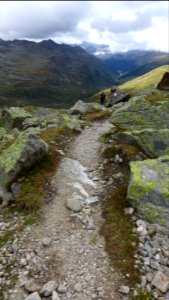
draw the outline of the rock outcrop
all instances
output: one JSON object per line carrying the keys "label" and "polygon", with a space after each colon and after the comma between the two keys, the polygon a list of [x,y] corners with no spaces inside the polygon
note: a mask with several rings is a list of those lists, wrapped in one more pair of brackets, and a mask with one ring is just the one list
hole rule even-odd
{"label": "rock outcrop", "polygon": [[111,107],[118,103],[122,102],[126,102],[130,99],[130,95],[124,91],[121,90],[115,87],[111,89],[111,94],[109,95],[109,99],[107,103],[107,107]]}
{"label": "rock outcrop", "polygon": [[114,135],[113,138],[115,140],[122,144],[129,144],[133,145],[137,147],[142,151],[150,158],[156,158],[160,156],[167,155],[169,155],[169,129],[162,129],[156,130],[158,129],[147,128],[149,129],[145,129],[136,131],[128,131],[120,132]]}
{"label": "rock outcrop", "polygon": [[161,157],[157,159],[153,159],[142,161],[132,162],[130,163],[131,171],[131,176],[128,191],[127,197],[134,207],[137,208],[140,213],[151,223],[156,223],[165,226],[169,228],[169,156]]}
{"label": "rock outcrop", "polygon": [[110,118],[110,122],[120,128],[126,130],[135,130],[149,128],[160,129],[169,128],[169,101],[164,101],[164,102],[157,105],[154,105],[144,99],[145,98],[139,97],[133,97],[124,105],[120,108],[113,112],[111,117]]}
{"label": "rock outcrop", "polygon": [[45,142],[35,135],[32,129],[28,129],[26,132],[20,133],[16,140],[10,147],[3,151],[0,157],[0,195],[3,199],[4,194],[11,184],[16,181],[19,176],[20,176],[34,164],[42,158],[48,151],[48,146]]}
{"label": "rock outcrop", "polygon": [[1,126],[5,128],[8,132],[9,131],[14,128],[18,128],[19,130],[23,129],[23,124],[22,124],[24,120],[31,117],[31,114],[27,112],[27,111],[22,108],[16,107],[12,107],[8,108],[5,108],[3,109],[1,114],[0,121]]}
{"label": "rock outcrop", "polygon": [[121,144],[128,144],[133,145],[143,152],[149,159],[142,161],[130,162],[131,175],[128,190],[127,197],[131,203],[145,219],[152,223],[163,225],[169,228],[169,149],[169,101],[165,100],[160,102],[152,103],[141,97],[134,97],[121,107],[114,110],[110,119],[110,122],[117,126],[120,130],[113,136],[113,140]]}
{"label": "rock outcrop", "polygon": [[103,111],[107,109],[101,105],[97,103],[88,103],[81,101],[83,100],[78,100],[75,104],[70,110],[70,113],[73,115],[82,115],[92,112]]}
{"label": "rock outcrop", "polygon": [[159,90],[168,91],[169,91],[169,72],[165,72],[162,78],[158,84],[157,87]]}

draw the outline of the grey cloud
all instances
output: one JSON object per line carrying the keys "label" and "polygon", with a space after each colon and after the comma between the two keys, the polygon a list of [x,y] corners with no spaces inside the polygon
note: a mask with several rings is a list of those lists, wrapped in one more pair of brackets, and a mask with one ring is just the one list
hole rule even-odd
{"label": "grey cloud", "polygon": [[78,24],[86,15],[90,9],[90,2],[78,1],[43,1],[36,1],[24,2],[20,1],[16,2],[11,1],[9,4],[1,8],[0,13],[0,33],[3,38],[30,38],[34,39],[39,38],[45,38],[50,36],[54,36],[58,33],[70,33],[76,30]]}
{"label": "grey cloud", "polygon": [[152,21],[150,13],[138,13],[140,12],[136,13],[136,18],[133,20],[114,20],[110,18],[103,18],[99,20],[95,20],[92,24],[93,27],[101,31],[108,31],[116,33],[124,33],[132,31],[136,31],[145,29],[151,26]]}

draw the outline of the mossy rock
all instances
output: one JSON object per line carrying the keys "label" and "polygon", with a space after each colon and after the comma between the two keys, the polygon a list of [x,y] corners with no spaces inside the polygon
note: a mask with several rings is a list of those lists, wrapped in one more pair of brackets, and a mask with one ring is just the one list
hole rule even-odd
{"label": "mossy rock", "polygon": [[88,103],[81,101],[83,100],[78,100],[72,108],[70,109],[70,113],[73,115],[78,115],[76,114],[83,115],[84,115],[91,112],[97,112],[106,110],[106,108],[98,103],[94,102],[92,103]]}
{"label": "mossy rock", "polygon": [[48,151],[48,147],[46,143],[35,135],[33,129],[29,129],[24,132],[20,133],[14,142],[8,149],[4,150],[0,156],[0,187],[7,187],[13,182],[22,174],[34,164],[42,158]]}
{"label": "mossy rock", "polygon": [[148,128],[158,129],[162,129],[169,128],[169,101],[166,101],[157,105],[152,104],[141,97],[133,97],[124,105],[120,108],[114,111],[111,116],[109,121],[113,124],[122,129],[127,130],[140,130]]}
{"label": "mossy rock", "polygon": [[1,141],[6,133],[6,130],[2,127],[0,127],[0,139]]}
{"label": "mossy rock", "polygon": [[131,202],[133,206],[137,208],[139,212],[141,212],[148,221],[152,221],[153,223],[157,223],[169,227],[169,222],[166,220],[167,212],[169,212],[169,156],[165,156],[157,159],[149,159],[144,161],[130,162],[131,176],[128,188],[127,198]]}
{"label": "mossy rock", "polygon": [[142,151],[150,158],[156,158],[160,156],[169,155],[169,129],[162,129],[158,130],[154,129],[150,128],[152,129],[147,129],[143,130],[120,132],[114,135],[112,138],[121,143],[133,145],[137,147]]}
{"label": "mossy rock", "polygon": [[26,129],[32,127],[38,127],[40,124],[40,122],[38,118],[34,117],[28,117],[30,118],[26,118],[22,123],[23,130],[24,129]]}
{"label": "mossy rock", "polygon": [[27,112],[27,111],[22,108],[16,107],[11,107],[9,108],[4,108],[1,113],[0,122],[1,126],[2,126],[8,131],[9,131],[13,128],[18,128],[19,130],[23,129],[23,125],[22,124],[25,119],[31,117],[31,114]]}
{"label": "mossy rock", "polygon": [[72,130],[81,130],[80,120],[74,117],[67,114],[62,114],[59,119],[58,125],[61,126],[66,127]]}

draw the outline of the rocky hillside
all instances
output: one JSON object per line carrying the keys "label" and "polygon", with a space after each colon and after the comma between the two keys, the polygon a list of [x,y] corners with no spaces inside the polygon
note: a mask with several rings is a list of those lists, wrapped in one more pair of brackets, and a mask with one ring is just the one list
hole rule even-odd
{"label": "rocky hillside", "polygon": [[110,85],[116,82],[114,79],[115,77],[102,62],[95,57],[89,54],[79,47],[74,47],[63,44],[57,44],[51,40],[47,40],[37,43],[24,40],[5,41],[0,40],[0,106],[7,105],[29,105],[54,107],[61,106],[59,107],[69,106],[80,98],[83,99],[100,89]]}

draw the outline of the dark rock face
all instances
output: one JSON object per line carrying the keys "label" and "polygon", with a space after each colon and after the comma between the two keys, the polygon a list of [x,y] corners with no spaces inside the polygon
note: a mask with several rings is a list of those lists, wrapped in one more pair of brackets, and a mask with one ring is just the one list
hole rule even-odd
{"label": "dark rock face", "polygon": [[160,82],[158,83],[157,88],[160,90],[169,91],[169,72],[165,72]]}
{"label": "dark rock face", "polygon": [[118,103],[123,102],[127,102],[129,100],[130,96],[129,94],[115,87],[116,88],[112,88],[111,91],[111,93],[109,97],[108,104],[107,102],[107,107],[111,107]]}

